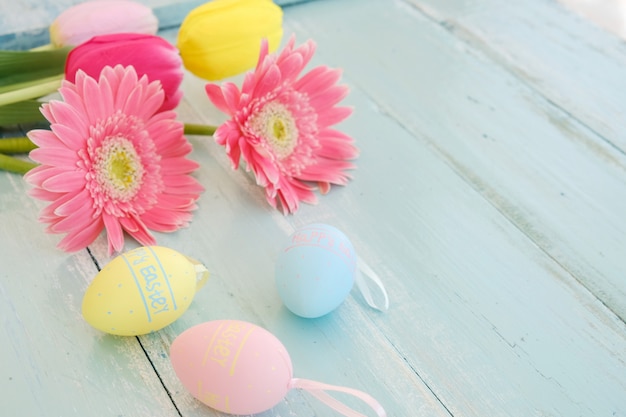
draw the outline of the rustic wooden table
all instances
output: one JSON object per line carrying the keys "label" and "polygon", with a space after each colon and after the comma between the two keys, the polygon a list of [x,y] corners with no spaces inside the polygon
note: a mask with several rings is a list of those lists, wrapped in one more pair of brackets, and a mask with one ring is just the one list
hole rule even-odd
{"label": "rustic wooden table", "polygon": [[[115,337],[96,331],[83,320],[80,311],[84,291],[108,257],[104,234],[87,250],[67,255],[54,247],[61,237],[46,234],[37,217],[42,205],[26,195],[28,187],[19,175],[0,172],[0,416],[221,416],[194,399],[175,377],[168,356],[170,342],[188,327],[213,319],[239,319],[255,323],[274,333],[289,350],[297,376],[363,390],[379,400],[390,416],[560,416],[626,417],[626,43],[570,13],[554,0],[501,1],[491,0],[319,0],[284,7],[285,39],[294,32],[300,42],[312,37],[319,46],[312,63],[344,68],[343,80],[352,90],[345,102],[356,110],[340,129],[356,138],[360,153],[353,181],[346,187],[334,189],[315,206],[303,205],[295,215],[285,216],[267,206],[262,191],[243,170],[233,171],[225,154],[210,137],[189,136],[194,148],[191,157],[202,165],[195,176],[206,187],[190,227],[171,234],[158,234],[158,243],[203,261],[213,274],[181,319],[159,332],[139,337]],[[318,319],[300,319],[282,305],[274,284],[274,262],[287,235],[300,226],[320,221],[340,228],[349,236],[362,259],[382,276],[392,304],[385,314],[369,308],[356,289],[337,311]],[[192,123],[219,123],[225,119],[205,98],[202,81],[187,73],[184,83],[185,98],[178,110],[181,120]],[[281,403],[261,416],[338,416],[308,393],[293,389]],[[0,0],[3,26],[40,18],[39,2]],[[373,412],[351,396],[340,398],[368,417]],[[162,2],[157,7],[174,7],[183,16],[185,4]],[[175,40],[176,27],[161,32],[166,39]]]}

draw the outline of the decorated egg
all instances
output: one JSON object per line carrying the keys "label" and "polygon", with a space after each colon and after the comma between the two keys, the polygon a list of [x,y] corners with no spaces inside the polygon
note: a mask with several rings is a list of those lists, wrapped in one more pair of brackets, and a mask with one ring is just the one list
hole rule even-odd
{"label": "decorated egg", "polygon": [[289,384],[292,377],[292,365],[290,357],[281,342],[273,335],[266,330],[253,324],[235,320],[218,320],[197,325],[185,331],[175,339],[170,348],[170,358],[175,372],[185,387],[196,398],[212,408],[227,413],[245,415],[259,413],[271,408],[283,399],[290,388]]}
{"label": "decorated egg", "polygon": [[363,416],[324,392],[329,391],[341,392],[359,398],[376,412],[379,417],[386,417],[385,410],[372,396],[355,389],[332,385],[301,378],[294,378],[291,359],[283,344],[272,334],[264,329],[251,323],[237,320],[218,320],[200,324],[188,329],[175,339],[170,348],[170,359],[174,370],[183,385],[194,397],[212,408],[225,413],[241,415],[257,414],[265,411],[280,403],[291,389],[303,389],[345,416]]}
{"label": "decorated egg", "polygon": [[148,246],[134,249],[118,256],[109,262],[96,276],[87,289],[82,302],[82,315],[88,323],[101,331],[117,335],[131,336],[145,334],[159,330],[175,321],[188,309],[197,291],[206,281],[209,275],[207,269],[197,261],[187,257],[172,249],[158,246]]}
{"label": "decorated egg", "polygon": [[308,318],[314,318],[322,316],[336,309],[344,300],[350,292],[354,284],[356,269],[356,254],[352,244],[343,232],[332,226],[324,224],[311,224],[296,231],[291,235],[279,255],[275,266],[275,279],[278,292],[283,302],[288,309],[297,315]]}

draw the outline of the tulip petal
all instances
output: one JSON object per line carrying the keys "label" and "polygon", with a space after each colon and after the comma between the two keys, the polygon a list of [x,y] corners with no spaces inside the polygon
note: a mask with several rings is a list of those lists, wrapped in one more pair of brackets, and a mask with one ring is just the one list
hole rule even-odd
{"label": "tulip petal", "polygon": [[68,8],[55,19],[50,26],[50,36],[52,44],[56,46],[74,46],[79,45],[98,35],[117,33],[127,33],[156,34],[158,29],[158,21],[151,8],[140,3],[123,0],[101,0],[80,3]]}

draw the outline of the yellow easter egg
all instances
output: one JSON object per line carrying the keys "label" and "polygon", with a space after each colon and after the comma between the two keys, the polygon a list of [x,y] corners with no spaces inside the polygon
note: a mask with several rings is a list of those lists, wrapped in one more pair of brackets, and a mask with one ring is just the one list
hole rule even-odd
{"label": "yellow easter egg", "polygon": [[82,305],[82,315],[90,325],[104,332],[117,335],[132,336],[150,333],[162,329],[176,320],[188,309],[197,291],[208,280],[208,271],[202,264],[171,249],[158,246],[148,246],[134,249],[118,256],[108,263],[96,276],[86,291]]}

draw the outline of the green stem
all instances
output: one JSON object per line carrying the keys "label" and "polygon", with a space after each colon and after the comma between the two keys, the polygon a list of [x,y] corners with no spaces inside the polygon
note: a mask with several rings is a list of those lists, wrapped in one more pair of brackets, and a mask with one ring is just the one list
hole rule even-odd
{"label": "green stem", "polygon": [[187,135],[202,135],[211,136],[216,132],[217,126],[206,125],[190,124],[184,124],[184,133]]}
{"label": "green stem", "polygon": [[11,138],[0,138],[0,153],[9,154],[27,153],[38,147],[27,137],[13,137]]}
{"label": "green stem", "polygon": [[12,157],[6,155],[0,154],[0,170],[4,170],[10,172],[21,174],[24,174],[39,165]]}
{"label": "green stem", "polygon": [[61,86],[64,75],[61,74],[56,76],[46,78],[28,83],[24,83],[25,86],[16,90],[4,92],[0,94],[0,106],[13,103],[36,98],[49,94],[57,90]]}

